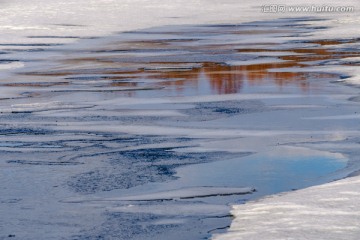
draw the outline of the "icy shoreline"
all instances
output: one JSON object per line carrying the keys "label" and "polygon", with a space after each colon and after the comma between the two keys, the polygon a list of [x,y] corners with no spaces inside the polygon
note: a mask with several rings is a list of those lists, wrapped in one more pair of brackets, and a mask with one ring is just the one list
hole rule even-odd
{"label": "icy shoreline", "polygon": [[250,240],[265,239],[269,240],[288,239],[323,239],[336,240],[340,239],[355,240],[359,239],[360,233],[360,194],[359,190],[360,176],[341,180],[334,182],[301,190],[295,192],[267,197],[261,200],[240,205],[234,206],[231,212],[236,217],[227,233],[213,236],[213,240],[226,240],[235,239],[239,240],[243,239]]}

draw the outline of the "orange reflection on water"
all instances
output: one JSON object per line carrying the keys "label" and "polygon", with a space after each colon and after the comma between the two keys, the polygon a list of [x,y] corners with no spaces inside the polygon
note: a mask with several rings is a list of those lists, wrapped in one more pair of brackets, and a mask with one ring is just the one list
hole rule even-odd
{"label": "orange reflection on water", "polygon": [[[165,72],[157,71],[155,75],[151,75],[151,78],[162,79],[178,79],[174,81],[166,81],[160,84],[163,86],[172,86],[181,91],[183,86],[192,87],[197,88],[197,81],[201,78],[205,78],[210,85],[214,93],[219,94],[226,94],[237,93],[241,91],[245,83],[250,86],[265,85],[275,85],[281,87],[287,84],[294,84],[303,91],[308,91],[310,86],[306,80],[310,74],[302,72],[268,71],[272,69],[279,69],[289,67],[302,67],[302,65],[294,61],[287,62],[259,64],[237,66],[231,66],[223,64],[213,63],[203,63],[202,67],[192,69],[188,71],[177,71]],[[322,78],[330,78],[336,76],[332,74],[320,73],[313,73],[311,77]]]}
{"label": "orange reflection on water", "polygon": [[[292,86],[305,92],[311,89],[310,79],[326,79],[339,77],[338,75],[327,73],[310,73],[302,70],[308,65],[315,66],[321,65],[320,61],[329,60],[335,60],[350,57],[360,57],[359,51],[344,51],[339,48],[331,49],[330,46],[356,42],[356,40],[321,40],[298,43],[297,48],[275,49],[280,45],[275,43],[259,44],[255,49],[256,43],[249,44],[249,46],[243,45],[238,49],[234,43],[214,45],[210,44],[199,44],[196,39],[164,39],[160,40],[150,40],[114,42],[106,46],[102,46],[90,53],[97,56],[86,56],[85,52],[83,57],[65,59],[61,61],[61,70],[31,72],[23,74],[33,76],[66,79],[68,86],[82,80],[85,85],[87,81],[76,76],[90,76],[97,87],[130,88],[135,88],[147,86],[154,87],[164,87],[165,91],[174,92],[178,95],[182,95],[188,88],[201,92],[204,86],[198,83],[205,81],[213,94],[227,94],[243,92],[245,87],[269,86],[281,89],[285,86]],[[159,51],[167,51],[175,49],[182,54],[188,53],[189,50],[198,52],[198,54],[214,54],[231,51],[235,54],[253,54],[260,53],[258,59],[269,53],[277,53],[276,61],[265,63],[247,61],[235,63],[235,65],[230,65],[223,63],[207,61],[193,63],[191,58],[189,61],[179,62],[176,55],[167,55],[167,61],[140,61],[137,53],[145,53],[146,57],[154,51],[154,56]],[[34,83],[22,83],[7,86],[38,86]],[[237,33],[253,35],[258,32],[245,31]],[[134,96],[133,92],[128,91],[128,96]],[[306,42],[314,45],[304,47]],[[262,34],[270,30],[263,30]],[[185,42],[189,44],[182,45]]]}

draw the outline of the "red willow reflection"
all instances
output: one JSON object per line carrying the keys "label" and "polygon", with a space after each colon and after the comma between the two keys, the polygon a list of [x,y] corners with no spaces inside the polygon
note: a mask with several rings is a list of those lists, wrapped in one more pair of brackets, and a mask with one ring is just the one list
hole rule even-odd
{"label": "red willow reflection", "polygon": [[[284,62],[265,63],[234,66],[230,66],[225,64],[205,62],[201,67],[192,69],[187,71],[170,71],[165,72],[159,71],[155,71],[156,75],[150,76],[159,79],[178,79],[175,81],[166,81],[160,85],[177,87],[180,92],[183,86],[188,86],[197,87],[196,81],[203,76],[205,76],[211,87],[214,93],[221,94],[240,93],[245,82],[251,86],[266,84],[274,84],[280,87],[284,86],[288,84],[292,84],[298,87],[303,91],[308,91],[310,87],[308,80],[309,77],[318,79],[325,78],[334,78],[338,75],[327,73],[313,73],[290,71],[282,71],[281,68],[302,68],[308,66],[303,63],[313,61],[316,67],[315,61],[332,60],[350,57],[360,56],[359,52],[337,51],[316,47],[314,48],[303,48],[279,50],[259,49],[240,49],[239,52],[245,53],[268,52],[293,52],[293,55],[289,54],[278,57]],[[318,40],[311,43],[323,46],[341,44],[345,42],[341,41],[322,41]],[[169,62],[164,63],[155,63],[160,66],[163,64],[169,64]]]}
{"label": "red willow reflection", "polygon": [[[337,50],[331,46],[357,42],[357,40],[321,40],[298,43],[299,48],[275,49],[279,44],[274,43],[260,44],[254,49],[255,43],[248,45],[225,44],[215,45],[200,44],[197,39],[166,39],[162,40],[152,40],[117,42],[95,49],[89,55],[96,55],[86,57],[86,53],[82,53],[85,57],[65,59],[61,61],[62,70],[44,71],[25,73],[25,75],[39,76],[57,79],[47,86],[57,85],[71,85],[83,80],[79,80],[77,76],[88,76],[95,80],[97,88],[103,87],[140,89],[145,86],[165,87],[165,91],[175,91],[177,95],[181,95],[189,88],[200,90],[203,86],[198,83],[205,80],[213,94],[228,94],[241,92],[245,86],[271,85],[281,87],[288,85],[296,86],[304,92],[309,91],[311,87],[308,79],[333,78],[338,76],[333,74],[319,73],[308,73],[296,70],[307,66],[311,61],[311,66],[319,66],[319,61],[332,60],[360,56],[359,52],[355,50],[351,51]],[[178,55],[167,55],[163,58],[167,61],[147,61],[138,57],[138,53],[148,55],[154,51],[154,56],[159,51],[169,51],[175,50],[184,55],[190,51],[195,51],[201,54],[214,54],[232,51],[232,54],[253,54],[266,55],[266,53],[280,53],[279,61],[267,63],[256,63],[246,62],[232,66],[222,63],[217,63],[208,61],[192,63],[192,59],[182,62],[178,62]],[[42,85],[31,83],[14,83],[10,86],[47,87],[46,83]],[[251,31],[246,33],[251,35],[258,33],[265,34],[261,32]],[[128,96],[135,96],[134,92],[127,91]],[[283,70],[290,67],[291,71]],[[305,43],[310,45],[302,47]],[[86,87],[92,87],[89,83]],[[97,80],[95,76],[100,76]]]}
{"label": "red willow reflection", "polygon": [[[197,81],[198,79],[205,77],[212,89],[213,93],[220,94],[240,93],[245,83],[252,86],[267,84],[274,84],[280,87],[289,84],[294,84],[304,91],[309,91],[309,83],[306,82],[308,74],[300,72],[271,72],[270,69],[275,69],[287,67],[300,67],[301,65],[296,62],[290,62],[279,63],[259,64],[240,66],[231,66],[223,64],[211,63],[204,63],[202,67],[189,70],[190,71],[179,71],[165,72],[158,71],[156,75],[152,75],[151,78],[164,79],[174,79],[174,81],[165,81],[160,85],[174,87],[180,91],[182,90],[184,86],[198,88]],[[334,75],[328,74],[319,74],[312,74],[313,77],[322,78],[334,77]]]}

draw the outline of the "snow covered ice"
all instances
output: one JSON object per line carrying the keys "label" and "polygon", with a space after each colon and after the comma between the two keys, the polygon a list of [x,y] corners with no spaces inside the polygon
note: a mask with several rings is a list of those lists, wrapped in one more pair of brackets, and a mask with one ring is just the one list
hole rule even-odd
{"label": "snow covered ice", "polygon": [[236,239],[267,239],[271,240],[276,239],[328,239],[333,240],[342,239],[355,240],[359,238],[360,232],[359,202],[360,198],[359,187],[360,181],[360,177],[354,177],[331,183],[281,195],[268,197],[259,201],[253,202],[243,205],[234,206],[232,212],[236,217],[227,233],[222,235],[215,236],[211,239],[219,240]]}

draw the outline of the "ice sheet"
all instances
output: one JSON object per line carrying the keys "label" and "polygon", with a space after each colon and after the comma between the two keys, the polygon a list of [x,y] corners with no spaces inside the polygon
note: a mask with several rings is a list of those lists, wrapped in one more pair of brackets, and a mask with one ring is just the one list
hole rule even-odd
{"label": "ice sheet", "polygon": [[[246,21],[271,19],[280,17],[313,16],[315,13],[280,13],[276,14],[262,13],[260,8],[269,2],[261,1],[254,2],[250,0],[241,1],[229,0],[219,2],[214,0],[199,0],[188,2],[177,0],[170,3],[165,0],[150,1],[146,0],[108,0],[98,1],[94,0],[88,1],[83,0],[62,2],[51,0],[15,0],[2,2],[2,7],[0,13],[1,36],[3,41],[13,43],[18,41],[25,42],[45,42],[54,41],[54,39],[48,38],[41,39],[41,36],[77,37],[106,35],[115,31],[124,31],[162,25],[198,23],[238,23]],[[336,29],[322,31],[323,36],[335,36],[339,34],[343,36],[353,36],[357,33],[349,30],[350,26],[355,31],[360,17],[354,17],[355,13],[336,13],[337,18],[333,19],[329,13],[316,13],[321,17],[331,17],[327,24],[334,26]],[[330,3],[334,6],[353,6],[358,7],[358,0],[349,0],[343,1],[337,0]],[[307,1],[281,0],[275,4],[299,5],[308,3]],[[322,0],[312,3],[316,5],[331,4],[327,1]],[[34,38],[28,39],[22,38],[25,36],[40,36],[39,39]],[[14,35],[20,37],[14,39]]]}
{"label": "ice sheet", "polygon": [[294,192],[276,196],[269,197],[256,202],[252,202],[242,205],[234,206],[232,212],[236,217],[227,233],[222,235],[214,235],[213,240],[242,239],[250,240],[255,239],[326,239],[333,240],[342,239],[355,240],[359,238],[360,232],[360,220],[359,215],[360,195],[358,188],[360,181],[360,176],[339,181]]}

